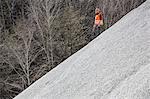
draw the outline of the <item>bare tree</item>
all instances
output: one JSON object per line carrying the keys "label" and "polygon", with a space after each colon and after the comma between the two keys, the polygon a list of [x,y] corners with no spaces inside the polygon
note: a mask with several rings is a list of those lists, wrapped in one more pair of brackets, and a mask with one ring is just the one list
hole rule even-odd
{"label": "bare tree", "polygon": [[43,0],[45,1],[41,0],[36,0],[32,1],[30,0],[30,2],[32,14],[36,23],[38,28],[41,35],[42,42],[41,42],[44,48],[44,50],[47,56],[47,65],[48,65],[51,67],[49,68],[54,67],[54,61],[53,48],[53,44],[52,29],[53,21],[55,20],[57,13],[58,15],[59,9],[57,3],[57,1]]}
{"label": "bare tree", "polygon": [[90,0],[87,2],[86,0],[82,0],[82,2],[79,2],[67,0],[1,0],[0,3],[0,71],[1,69],[0,76],[0,97],[5,97],[12,98],[20,92],[22,91],[58,64],[81,48],[89,42],[86,39],[87,32],[92,32],[86,29],[90,30],[93,24],[94,10],[97,4],[103,12],[105,24],[103,28],[106,29],[108,28],[116,22],[128,12],[132,9],[136,7],[140,4],[146,0],[121,0],[123,1],[117,0]]}

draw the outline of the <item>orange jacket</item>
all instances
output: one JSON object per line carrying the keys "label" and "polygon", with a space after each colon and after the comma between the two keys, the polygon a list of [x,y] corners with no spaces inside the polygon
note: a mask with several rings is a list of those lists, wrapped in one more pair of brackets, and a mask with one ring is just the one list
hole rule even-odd
{"label": "orange jacket", "polygon": [[102,25],[102,23],[103,19],[101,14],[97,14],[95,17],[95,25]]}
{"label": "orange jacket", "polygon": [[99,14],[95,16],[95,20],[103,20],[102,17],[101,13],[99,16]]}

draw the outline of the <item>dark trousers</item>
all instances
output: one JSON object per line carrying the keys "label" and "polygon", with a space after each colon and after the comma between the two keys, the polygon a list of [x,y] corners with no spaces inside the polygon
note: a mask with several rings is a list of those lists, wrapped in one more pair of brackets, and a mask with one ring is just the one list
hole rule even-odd
{"label": "dark trousers", "polygon": [[96,26],[94,30],[94,31],[91,32],[90,37],[90,42],[92,40],[101,34],[103,30],[101,29],[104,29],[100,26]]}

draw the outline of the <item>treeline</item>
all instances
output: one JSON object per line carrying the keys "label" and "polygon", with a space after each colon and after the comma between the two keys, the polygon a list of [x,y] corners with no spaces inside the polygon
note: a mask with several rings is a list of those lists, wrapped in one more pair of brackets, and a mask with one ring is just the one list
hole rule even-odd
{"label": "treeline", "polygon": [[[105,25],[102,27],[103,31],[111,26],[132,9],[135,8],[146,0],[89,0],[91,1],[84,0],[80,1],[80,0],[23,0],[0,0],[0,98],[5,99],[11,99],[33,83],[34,82],[56,66],[68,57],[70,56],[88,43],[93,37],[92,32],[91,32],[94,19],[94,11],[96,6],[100,7],[103,12]],[[96,37],[94,34],[94,38]]]}

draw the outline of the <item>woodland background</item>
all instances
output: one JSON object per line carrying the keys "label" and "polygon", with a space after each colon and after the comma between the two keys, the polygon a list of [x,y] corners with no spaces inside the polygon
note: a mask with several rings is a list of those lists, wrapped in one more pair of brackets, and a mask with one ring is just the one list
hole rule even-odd
{"label": "woodland background", "polygon": [[[21,92],[29,86],[38,79],[51,70],[67,58],[87,44],[93,39],[99,35],[105,30],[110,27],[126,14],[133,9],[137,7],[146,0],[0,0],[0,99],[11,99]],[[92,29],[94,20],[94,12],[97,5],[103,12],[104,22],[104,26],[101,27],[101,32],[92,33]]]}

